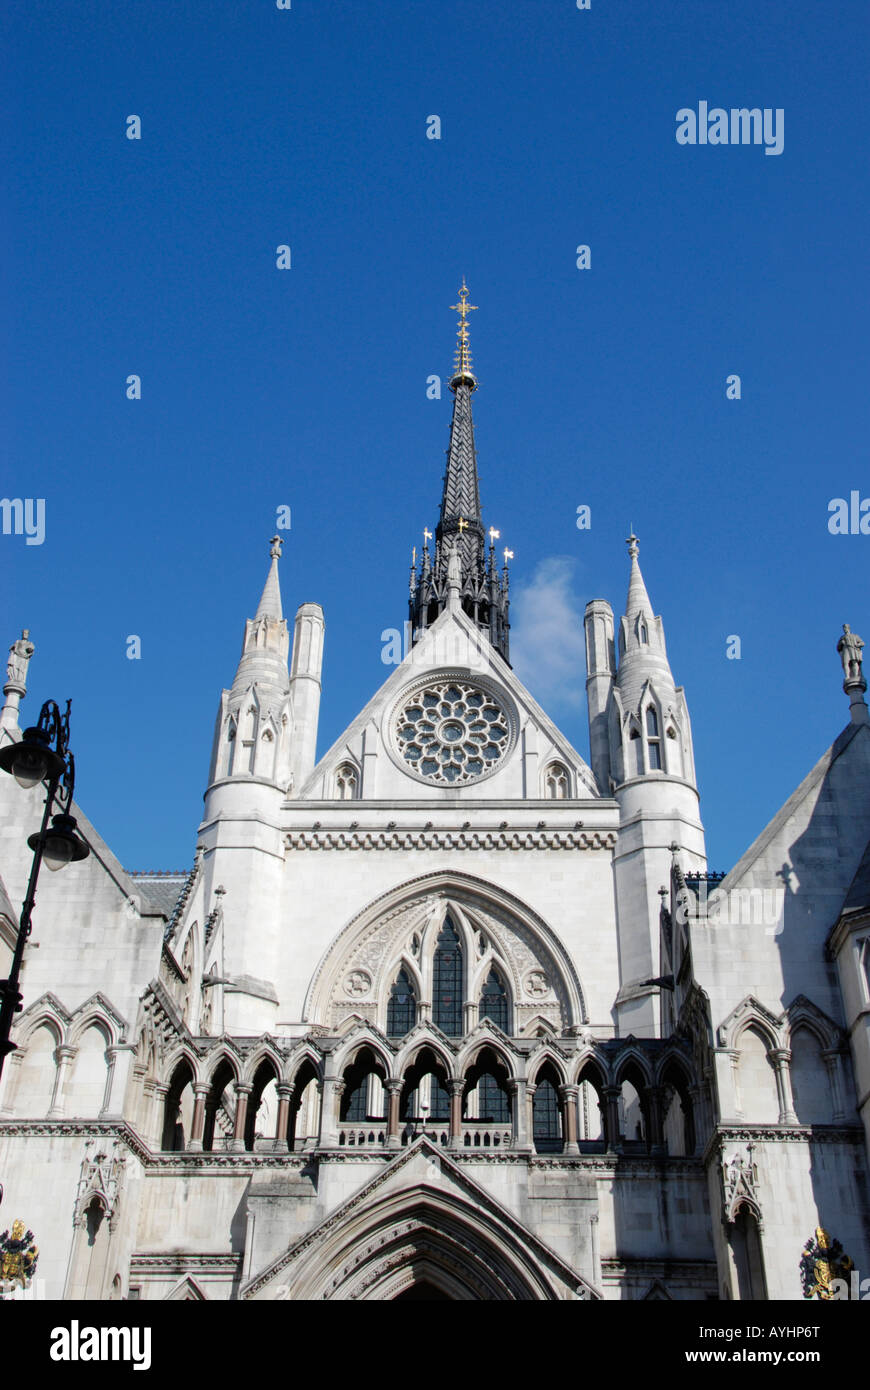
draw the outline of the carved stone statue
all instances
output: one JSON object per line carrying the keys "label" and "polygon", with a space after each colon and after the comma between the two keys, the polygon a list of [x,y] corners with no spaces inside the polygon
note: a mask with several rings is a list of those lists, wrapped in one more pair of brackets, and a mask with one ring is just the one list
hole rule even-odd
{"label": "carved stone statue", "polygon": [[28,663],[35,650],[34,644],[29,640],[29,629],[24,629],[21,637],[14,642],[9,650],[9,659],[7,665],[7,683],[25,687]]}
{"label": "carved stone statue", "polygon": [[852,632],[848,624],[843,624],[843,634],[837,644],[837,650],[841,655],[845,680],[859,680],[862,676],[862,650],[865,644],[860,637]]}

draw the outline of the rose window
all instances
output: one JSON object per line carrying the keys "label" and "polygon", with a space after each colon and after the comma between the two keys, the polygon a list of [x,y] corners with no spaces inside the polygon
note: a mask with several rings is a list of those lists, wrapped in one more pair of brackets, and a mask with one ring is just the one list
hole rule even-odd
{"label": "rose window", "polygon": [[507,750],[510,737],[508,716],[496,698],[486,690],[462,682],[451,681],[427,686],[407,701],[397,718],[396,735],[402,757],[416,774],[435,782],[459,785],[475,780],[491,770]]}

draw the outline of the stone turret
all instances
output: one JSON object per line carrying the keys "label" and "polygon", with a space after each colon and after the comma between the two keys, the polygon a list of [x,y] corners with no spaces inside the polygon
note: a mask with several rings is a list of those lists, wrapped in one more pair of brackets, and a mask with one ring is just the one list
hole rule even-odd
{"label": "stone turret", "polygon": [[615,860],[620,946],[621,986],[617,1004],[621,1031],[648,1037],[658,1032],[657,986],[650,983],[658,975],[659,915],[658,887],[669,880],[672,844],[679,847],[686,870],[704,870],[706,863],[688,710],[682,688],[676,687],[668,659],[662,619],[654,613],[639,565],[637,536],[629,536],[630,576],[625,612],[619,623],[616,652],[613,643],[613,619],[609,605],[598,599],[587,606],[586,623],[590,734],[593,769],[604,793],[615,795],[620,807],[620,830]]}

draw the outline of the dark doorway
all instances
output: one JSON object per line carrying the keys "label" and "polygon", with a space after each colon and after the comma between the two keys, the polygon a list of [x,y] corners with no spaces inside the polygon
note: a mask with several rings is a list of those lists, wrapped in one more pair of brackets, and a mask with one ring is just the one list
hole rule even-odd
{"label": "dark doorway", "polygon": [[416,1282],[397,1296],[394,1301],[407,1301],[424,1300],[429,1301],[438,1300],[451,1301],[448,1295],[429,1282],[424,1280]]}

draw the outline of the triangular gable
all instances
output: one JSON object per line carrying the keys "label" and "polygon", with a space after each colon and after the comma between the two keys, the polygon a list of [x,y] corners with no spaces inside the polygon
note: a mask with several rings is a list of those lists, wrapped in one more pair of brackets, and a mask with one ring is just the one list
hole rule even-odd
{"label": "triangular gable", "polygon": [[445,609],[372,697],[363,709],[319,761],[293,800],[316,799],[321,780],[341,763],[371,724],[379,724],[384,711],[411,680],[447,670],[489,677],[505,687],[520,711],[553,745],[557,755],[573,770],[578,779],[580,793],[599,800],[600,794],[590,768],[568,739],[557,727],[508,665],[463,611]]}
{"label": "triangular gable", "polygon": [[[377,1207],[392,1194],[411,1205],[415,1194],[429,1194],[433,1200],[440,1194],[454,1192],[482,1232],[510,1243],[516,1251],[526,1251],[531,1265],[536,1265],[545,1281],[548,1275],[583,1299],[598,1299],[602,1295],[560,1256],[514,1218],[515,1217],[426,1136],[421,1136],[323,1221],[255,1275],[241,1288],[240,1297],[250,1299],[264,1296],[270,1283],[283,1290],[294,1289],[293,1279],[301,1272],[302,1262],[324,1277],[328,1260],[341,1259],[341,1230]],[[541,1297],[557,1297],[552,1291]]]}

